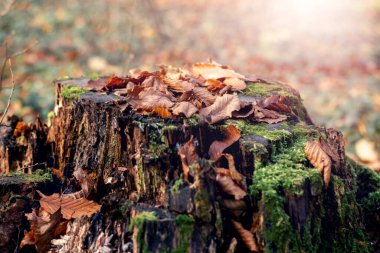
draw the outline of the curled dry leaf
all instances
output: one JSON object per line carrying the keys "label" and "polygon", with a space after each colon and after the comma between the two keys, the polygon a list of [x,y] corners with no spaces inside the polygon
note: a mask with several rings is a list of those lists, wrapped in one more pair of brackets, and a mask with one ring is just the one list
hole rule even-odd
{"label": "curled dry leaf", "polygon": [[196,150],[193,141],[193,136],[191,136],[190,140],[187,142],[179,149],[178,154],[180,157],[183,171],[183,175],[185,180],[188,181],[188,177],[190,169],[189,166],[193,164],[198,162],[199,158],[198,153],[197,155]]}
{"label": "curled dry leaf", "polygon": [[325,188],[327,188],[330,180],[331,174],[331,170],[332,162],[330,158],[325,152],[322,148],[320,141],[307,141],[305,148],[305,153],[308,159],[314,167],[316,167],[322,173],[325,186]]}
{"label": "curled dry leaf", "polygon": [[269,124],[273,124],[281,122],[287,119],[287,116],[285,115],[280,114],[274,111],[262,108],[258,106],[254,105],[254,111],[253,116],[254,120],[258,121],[259,122],[265,122]]}
{"label": "curled dry leaf", "polygon": [[130,79],[128,78],[122,78],[114,76],[108,79],[106,86],[106,88],[111,89],[118,89],[125,88],[127,84]]}
{"label": "curled dry leaf", "polygon": [[82,191],[85,198],[89,196],[91,192],[94,188],[95,187],[95,183],[93,179],[81,168],[80,168],[76,170],[75,170],[73,174],[74,176],[81,186],[81,191]]}
{"label": "curled dry leaf", "polygon": [[221,154],[227,159],[229,166],[229,170],[231,178],[236,182],[240,184],[242,184],[244,179],[242,175],[236,170],[235,166],[234,157],[230,154]]}
{"label": "curled dry leaf", "polygon": [[40,204],[43,209],[50,214],[52,214],[60,210],[64,219],[79,218],[82,216],[90,216],[100,210],[101,206],[93,201],[90,201],[84,198],[75,198],[74,195],[65,194],[61,195],[57,193],[53,194],[54,195],[47,196],[43,194],[39,191],[36,191],[41,195]]}
{"label": "curled dry leaf", "polygon": [[62,234],[66,231],[66,226],[67,222],[61,222],[61,218],[62,216],[59,210],[51,214],[42,209],[38,211],[33,208],[32,213],[25,214],[30,224],[31,230],[25,234],[20,244],[20,248],[22,248],[26,245],[35,245],[38,252],[47,252],[50,246],[50,241],[55,238]]}
{"label": "curled dry leaf", "polygon": [[198,63],[192,65],[192,71],[195,75],[199,75],[206,79],[211,79],[230,78],[245,78],[244,76],[225,66],[222,66],[218,64],[214,63]]}
{"label": "curled dry leaf", "polygon": [[199,101],[203,103],[207,106],[208,106],[214,103],[215,102],[215,98],[206,88],[200,87],[195,87],[192,91],[194,98],[198,99]]}
{"label": "curled dry leaf", "polygon": [[234,91],[241,91],[245,89],[246,89],[247,86],[245,82],[239,78],[233,77],[227,77],[223,82],[226,86],[230,86],[233,92]]}
{"label": "curled dry leaf", "polygon": [[240,135],[241,136],[239,131],[234,125],[230,124],[226,129],[222,129],[223,135],[224,135],[224,139],[220,141],[214,141],[210,146],[208,153],[211,159],[215,161],[219,160],[220,156],[221,157],[224,150],[240,139]]}
{"label": "curled dry leaf", "polygon": [[107,84],[109,79],[108,77],[101,77],[95,80],[89,80],[87,84],[83,87],[89,90],[97,91],[101,91]]}
{"label": "curled dry leaf", "polygon": [[213,124],[222,120],[233,117],[232,116],[232,112],[237,111],[240,109],[240,101],[237,95],[235,94],[232,95],[228,94],[224,94],[223,96],[219,97],[217,97],[215,101],[212,105],[207,107],[200,110],[200,114],[204,117],[205,121],[211,124]]}
{"label": "curled dry leaf", "polygon": [[234,182],[230,176],[231,175],[226,175],[226,173],[222,168],[218,168],[216,171],[216,181],[223,191],[224,192],[229,195],[234,196],[235,200],[240,200],[244,198],[247,194],[248,193],[239,186],[239,185]]}
{"label": "curled dry leaf", "polygon": [[245,201],[243,200],[237,200],[227,199],[223,199],[222,201],[222,205],[226,208],[232,210],[243,210],[247,209],[247,206]]}
{"label": "curled dry leaf", "polygon": [[291,111],[290,107],[286,104],[286,98],[282,96],[278,95],[272,95],[264,100],[262,103],[262,107],[266,109],[273,110],[279,112],[281,112],[290,113]]}
{"label": "curled dry leaf", "polygon": [[208,79],[208,81],[207,79],[205,83],[206,85],[208,90],[211,91],[219,90],[225,87],[225,85],[221,81],[214,79]]}
{"label": "curled dry leaf", "polygon": [[239,236],[246,246],[250,251],[261,251],[258,249],[260,249],[253,234],[248,230],[245,229],[239,222],[232,220],[231,221],[233,226]]}
{"label": "curled dry leaf", "polygon": [[192,103],[185,101],[184,101],[176,104],[172,109],[173,114],[176,115],[184,114],[187,118],[190,118],[193,114],[197,112],[198,110]]}
{"label": "curled dry leaf", "polygon": [[173,79],[165,76],[163,76],[162,79],[165,84],[172,90],[176,92],[180,92],[181,93],[190,91],[194,89],[194,84],[191,83],[186,81]]}

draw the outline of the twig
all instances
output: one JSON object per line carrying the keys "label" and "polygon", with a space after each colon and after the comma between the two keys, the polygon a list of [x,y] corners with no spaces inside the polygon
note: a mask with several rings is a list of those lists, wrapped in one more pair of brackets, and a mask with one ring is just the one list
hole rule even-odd
{"label": "twig", "polygon": [[11,74],[11,78],[12,86],[11,92],[9,96],[7,105],[2,116],[0,120],[0,126],[8,126],[6,125],[2,125],[2,123],[7,113],[11,103],[11,101],[15,87],[14,76],[12,69],[11,63],[11,59],[10,58],[8,59],[9,69]]}

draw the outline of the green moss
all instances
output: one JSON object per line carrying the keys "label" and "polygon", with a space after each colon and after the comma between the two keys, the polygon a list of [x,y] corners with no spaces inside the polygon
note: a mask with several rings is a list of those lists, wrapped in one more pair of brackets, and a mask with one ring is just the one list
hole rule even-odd
{"label": "green moss", "polygon": [[264,83],[257,83],[249,82],[248,84],[247,82],[247,87],[243,92],[244,95],[256,96],[265,97],[272,95],[273,93],[277,93],[282,96],[287,97],[295,97],[295,95],[289,91],[283,86],[279,84],[271,83],[272,84]]}
{"label": "green moss", "polygon": [[211,213],[209,209],[210,204],[209,201],[208,194],[204,188],[202,188],[197,190],[194,196],[195,208],[195,212],[197,217],[201,220],[207,222],[211,222],[212,216],[211,218]]}
{"label": "green moss", "polygon": [[189,251],[190,244],[193,230],[193,226],[195,222],[193,217],[186,215],[181,214],[176,216],[175,223],[179,231],[180,235],[180,239],[178,247],[171,252],[175,253],[185,253]]}
{"label": "green moss", "polygon": [[172,193],[179,193],[180,186],[184,183],[184,182],[182,178],[178,178],[180,179],[177,179],[173,185],[170,190],[171,190]]}
{"label": "green moss", "polygon": [[246,120],[234,120],[233,122],[237,128],[238,128],[242,135],[251,135],[260,136],[272,141],[282,140],[292,136],[292,134],[288,131],[283,129],[277,130],[267,130],[268,124],[262,123],[257,124],[253,124]]}
{"label": "green moss", "polygon": [[63,85],[61,96],[66,99],[74,99],[79,98],[80,95],[88,92],[88,91],[78,86],[70,85],[65,85],[64,87]]}
{"label": "green moss", "polygon": [[53,176],[49,173],[46,173],[42,170],[39,169],[37,170],[31,174],[21,173],[19,172],[13,173],[9,176],[17,177],[19,179],[34,183],[41,182],[48,182],[53,180],[52,177]]}
{"label": "green moss", "polygon": [[149,252],[146,245],[145,244],[142,237],[143,227],[147,221],[150,222],[157,222],[158,219],[154,212],[141,212],[141,213],[132,218],[131,222],[129,226],[129,229],[131,232],[136,225],[137,231],[137,240],[138,248],[144,252]]}
{"label": "green moss", "polygon": [[186,119],[189,124],[189,125],[194,126],[198,125],[199,123],[199,121],[200,123],[202,119],[200,115],[198,114],[194,114],[194,115],[187,119]]}
{"label": "green moss", "polygon": [[100,78],[107,77],[108,77],[107,75],[96,73],[91,73],[87,75],[88,78],[92,80],[96,80]]}

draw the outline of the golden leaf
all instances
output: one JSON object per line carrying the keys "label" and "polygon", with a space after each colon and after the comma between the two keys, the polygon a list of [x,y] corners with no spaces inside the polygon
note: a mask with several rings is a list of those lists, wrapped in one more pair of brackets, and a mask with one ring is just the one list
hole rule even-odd
{"label": "golden leaf", "polygon": [[228,77],[230,78],[226,78],[223,82],[226,86],[230,86],[233,92],[234,91],[241,91],[245,89],[246,89],[247,86],[245,82],[239,78],[233,77]]}
{"label": "golden leaf", "polygon": [[316,168],[322,173],[325,186],[325,188],[327,188],[330,180],[331,174],[331,169],[332,163],[331,159],[328,155],[322,148],[320,141],[307,141],[305,148],[305,153],[308,159],[315,168]]}
{"label": "golden leaf", "polygon": [[198,63],[192,65],[192,71],[195,75],[199,75],[206,79],[210,79],[229,78],[245,78],[244,76],[225,66],[222,66],[218,64],[214,63]]}

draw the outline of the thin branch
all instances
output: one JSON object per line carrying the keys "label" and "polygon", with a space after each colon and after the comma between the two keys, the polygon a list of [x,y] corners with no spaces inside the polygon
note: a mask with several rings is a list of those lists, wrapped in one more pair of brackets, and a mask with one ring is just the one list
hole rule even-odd
{"label": "thin branch", "polygon": [[11,92],[9,96],[7,105],[2,116],[0,120],[0,126],[8,126],[6,125],[2,125],[2,123],[7,113],[11,103],[11,101],[15,87],[14,75],[12,69],[11,63],[11,59],[9,58],[8,60],[9,68],[11,75],[12,87]]}

